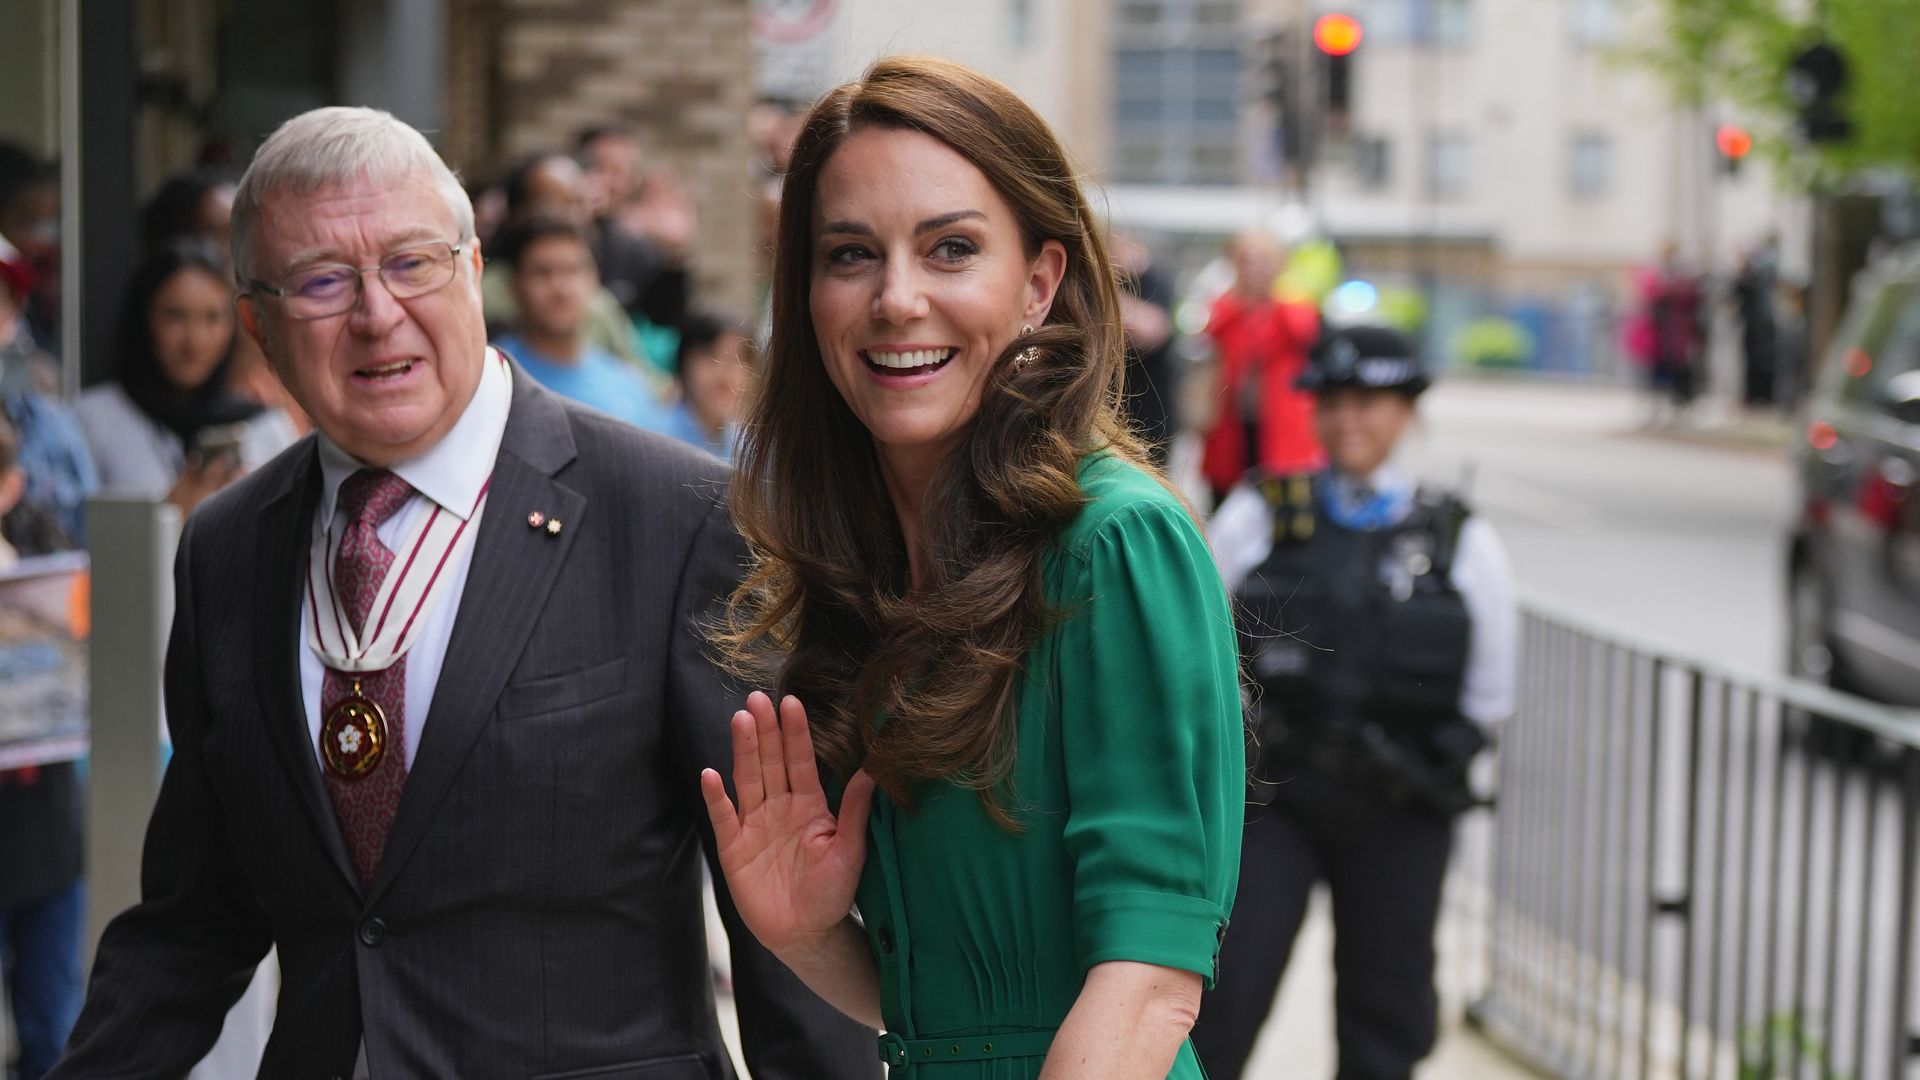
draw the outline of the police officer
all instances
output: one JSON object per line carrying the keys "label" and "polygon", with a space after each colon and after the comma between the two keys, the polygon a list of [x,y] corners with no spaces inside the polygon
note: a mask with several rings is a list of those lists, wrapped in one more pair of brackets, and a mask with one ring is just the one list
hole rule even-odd
{"label": "police officer", "polygon": [[1467,778],[1469,762],[1487,743],[1487,727],[1512,711],[1517,615],[1510,569],[1495,533],[1454,494],[1417,485],[1393,454],[1430,379],[1413,341],[1394,330],[1361,326],[1331,331],[1316,344],[1299,385],[1316,393],[1316,420],[1329,467],[1308,476],[1249,476],[1224,499],[1209,529],[1217,560],[1238,607],[1243,662],[1258,687],[1255,705],[1257,739],[1239,886],[1218,985],[1206,998],[1193,1038],[1212,1080],[1238,1080],[1275,994],[1316,881],[1330,887],[1334,922],[1339,1080],[1405,1080],[1434,1044],[1437,1020],[1433,941],[1455,815],[1477,802]]}

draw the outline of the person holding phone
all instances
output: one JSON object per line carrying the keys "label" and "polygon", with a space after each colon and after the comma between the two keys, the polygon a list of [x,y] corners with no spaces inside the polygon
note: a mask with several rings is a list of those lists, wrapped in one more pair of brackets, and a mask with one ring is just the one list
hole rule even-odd
{"label": "person holding phone", "polygon": [[150,256],[136,272],[120,316],[116,336],[118,378],[84,392],[75,407],[106,493],[167,500],[187,513],[242,472],[265,461],[295,440],[288,418],[233,393],[228,378],[235,342],[234,302],[220,253],[205,245],[185,242],[164,247]]}

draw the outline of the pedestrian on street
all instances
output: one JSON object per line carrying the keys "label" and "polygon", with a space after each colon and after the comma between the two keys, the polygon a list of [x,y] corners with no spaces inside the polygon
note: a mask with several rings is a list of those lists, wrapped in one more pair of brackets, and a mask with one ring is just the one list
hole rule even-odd
{"label": "pedestrian on street", "polygon": [[1466,774],[1491,725],[1511,713],[1516,675],[1517,612],[1508,561],[1492,529],[1454,493],[1418,485],[1395,453],[1429,377],[1412,339],[1392,329],[1356,326],[1332,332],[1316,346],[1301,385],[1317,395],[1317,424],[1330,466],[1313,474],[1251,476],[1222,503],[1209,531],[1217,560],[1237,602],[1243,663],[1257,683],[1257,753],[1227,960],[1193,1036],[1209,1078],[1239,1080],[1272,1004],[1315,884],[1329,885],[1335,930],[1336,1014],[1340,1080],[1406,1080],[1435,1043],[1437,1023],[1433,941],[1455,817],[1476,802]]}
{"label": "pedestrian on street", "polygon": [[1744,256],[1731,285],[1731,296],[1741,323],[1741,346],[1743,363],[1742,400],[1747,407],[1764,408],[1775,406],[1783,400],[1779,392],[1780,374],[1775,296],[1778,279],[1778,237],[1770,234]]}
{"label": "pedestrian on street", "polygon": [[[940,60],[894,58],[825,96],[808,118],[785,180],[767,375],[739,450],[734,514],[759,557],[724,641],[743,662],[772,644],[786,653],[773,679],[782,701],[756,692],[734,719],[736,804],[713,772],[702,777],[731,890],[752,930],[801,977],[853,1017],[887,1029],[879,1049],[900,1080],[1201,1080],[1188,1033],[1203,985],[1214,977],[1238,859],[1244,732],[1228,601],[1192,516],[1155,473],[1121,412],[1126,330],[1101,227],[1058,140],[1029,105],[987,76]],[[815,753],[846,783],[820,781]]]}
{"label": "pedestrian on street", "polygon": [[[282,980],[261,1077],[519,1080],[532,1076],[733,1078],[711,991],[701,899],[701,849],[712,847],[694,775],[727,757],[726,716],[738,695],[708,661],[700,631],[735,584],[744,550],[729,525],[712,458],[549,393],[486,344],[471,203],[424,136],[382,111],[323,107],[288,120],[259,150],[236,192],[231,242],[244,324],[318,431],[201,505],[180,536],[164,702],[174,750],[146,834],[140,902],[110,923],[98,945],[86,1004],[56,1079],[181,1077],[205,1054],[268,948],[277,948]],[[756,1080],[873,1077],[872,1034],[834,1014],[752,939],[721,890],[747,1062]]]}
{"label": "pedestrian on street", "polygon": [[1699,391],[1701,370],[1706,355],[1704,283],[1680,258],[1677,244],[1665,242],[1658,264],[1635,271],[1637,306],[1626,326],[1626,346],[1636,362],[1643,365],[1650,397],[1651,419],[1678,422]]}
{"label": "pedestrian on street", "polygon": [[1314,304],[1274,294],[1283,256],[1272,237],[1260,230],[1248,230],[1234,240],[1231,252],[1236,277],[1233,286],[1213,303],[1206,330],[1216,349],[1218,390],[1214,424],[1205,436],[1203,468],[1217,500],[1250,470],[1278,473],[1304,472],[1317,468],[1324,460],[1314,432],[1312,396],[1295,386],[1320,327]]}
{"label": "pedestrian on street", "polygon": [[[82,1000],[85,899],[81,774],[75,762],[68,760],[0,770],[0,997],[5,999],[19,1053],[11,1075],[18,1080],[39,1080],[53,1066],[71,1030]],[[21,463],[21,441],[11,425],[0,414],[0,521],[0,574],[13,570],[22,556],[31,557],[68,549],[52,513],[27,501],[28,481]],[[29,633],[23,640],[0,642],[0,660],[13,669],[35,670],[41,664],[31,654],[45,647],[44,639]],[[0,1073],[4,1073],[5,1053],[0,1051]],[[9,623],[20,616],[8,612]]]}
{"label": "pedestrian on street", "polygon": [[237,331],[232,286],[223,252],[203,243],[184,241],[164,246],[136,267],[120,312],[114,337],[116,378],[84,391],[74,407],[105,491],[116,496],[168,501],[187,514],[246,469],[259,466],[296,441],[295,429],[285,414],[240,396],[231,386],[230,375]]}
{"label": "pedestrian on street", "polygon": [[579,225],[565,218],[535,216],[510,229],[500,244],[500,258],[508,267],[517,316],[513,330],[495,337],[495,345],[518,362],[528,375],[548,389],[646,430],[662,431],[667,417],[650,382],[634,367],[595,343],[589,336],[589,303],[601,284],[588,236]]}

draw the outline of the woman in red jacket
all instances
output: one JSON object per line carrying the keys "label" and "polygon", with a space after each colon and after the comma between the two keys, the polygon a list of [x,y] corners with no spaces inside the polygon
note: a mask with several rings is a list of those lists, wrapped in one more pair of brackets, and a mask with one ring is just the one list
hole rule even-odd
{"label": "woman in red jacket", "polygon": [[1324,457],[1315,432],[1313,396],[1294,387],[1320,329],[1317,312],[1310,303],[1276,299],[1273,288],[1280,260],[1273,240],[1263,232],[1249,231],[1236,238],[1231,252],[1236,270],[1235,285],[1214,302],[1206,331],[1214,344],[1219,366],[1218,399],[1214,425],[1205,438],[1203,470],[1217,498],[1223,496],[1247,469],[1256,467],[1276,475],[1307,473],[1322,467]]}

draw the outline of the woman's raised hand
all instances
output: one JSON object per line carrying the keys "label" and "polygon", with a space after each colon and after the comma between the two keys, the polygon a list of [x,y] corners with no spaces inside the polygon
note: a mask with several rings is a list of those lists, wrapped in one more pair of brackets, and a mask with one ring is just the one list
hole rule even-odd
{"label": "woman's raised hand", "polygon": [[849,915],[865,855],[865,829],[875,784],[862,769],[846,784],[837,821],[821,787],[804,706],[792,695],[781,700],[778,717],[771,698],[756,690],[732,720],[734,784],[740,800],[737,809],[715,769],[702,770],[701,787],[715,833],[720,863],[737,910],[762,944],[775,953],[809,946],[839,925]]}

